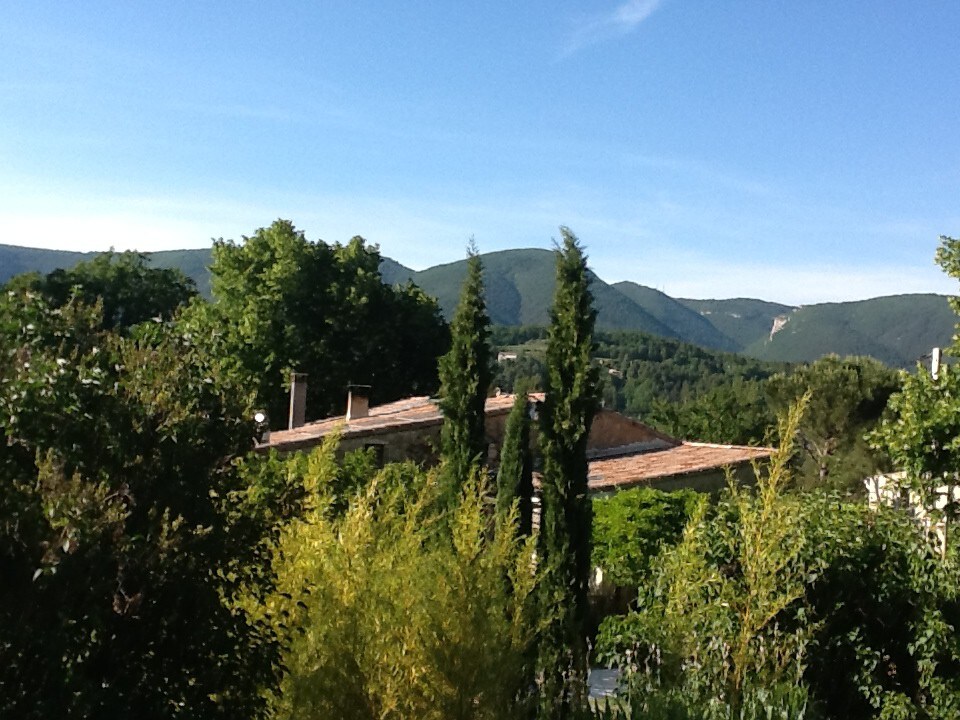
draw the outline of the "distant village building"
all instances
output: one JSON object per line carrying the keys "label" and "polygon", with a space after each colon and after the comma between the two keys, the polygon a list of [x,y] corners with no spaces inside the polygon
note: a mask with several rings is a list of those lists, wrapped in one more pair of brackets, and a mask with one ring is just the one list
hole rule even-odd
{"label": "distant village building", "polygon": [[[712,491],[724,486],[728,470],[740,481],[751,482],[755,479],[753,463],[770,458],[772,448],[727,445],[682,441],[615,411],[600,409],[595,416],[588,441],[589,489],[592,493],[606,493],[637,486],[650,486],[665,490],[684,488]],[[282,453],[308,450],[318,445],[331,433],[340,433],[339,453],[372,448],[382,463],[411,460],[426,465],[437,463],[443,417],[436,399],[422,395],[370,408],[367,402],[369,388],[351,389],[344,415],[296,425],[287,430],[275,431],[257,447],[260,452],[275,450]],[[487,399],[485,408],[487,441],[489,445],[488,462],[492,468],[498,465],[507,416],[514,402],[514,396],[501,394]],[[542,393],[530,393],[529,399],[534,409],[543,399]],[[291,408],[291,417],[303,418],[302,409]]]}

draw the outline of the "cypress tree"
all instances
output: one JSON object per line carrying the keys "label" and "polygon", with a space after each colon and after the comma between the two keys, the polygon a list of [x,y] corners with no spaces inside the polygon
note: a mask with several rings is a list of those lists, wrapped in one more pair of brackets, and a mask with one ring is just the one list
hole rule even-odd
{"label": "cypress tree", "polygon": [[589,431],[598,403],[599,376],[591,361],[595,317],[585,257],[576,237],[566,228],[561,228],[562,242],[557,251],[557,278],[546,357],[546,394],[540,415],[540,441],[542,460],[542,508],[539,543],[540,560],[544,573],[540,594],[541,611],[548,622],[540,641],[539,673],[541,685],[540,718],[558,720],[575,716],[586,703],[587,651],[586,629],[592,511],[587,486],[588,467],[586,453]]}
{"label": "cypress tree", "polygon": [[532,498],[533,492],[532,469],[532,460],[529,446],[530,440],[530,423],[528,395],[525,388],[517,387],[513,406],[506,420],[504,439],[497,478],[497,494],[496,507],[498,516],[502,518],[509,512],[514,501],[518,501],[518,534],[527,537],[532,531]]}
{"label": "cypress tree", "polygon": [[449,352],[440,359],[439,370],[441,385],[440,407],[445,417],[441,433],[441,451],[446,469],[446,480],[454,493],[468,476],[472,465],[480,462],[486,451],[484,405],[493,373],[489,340],[489,320],[486,309],[482,276],[482,264],[475,248],[471,243],[467,265],[467,276],[462,286],[459,301],[451,325],[451,346]]}

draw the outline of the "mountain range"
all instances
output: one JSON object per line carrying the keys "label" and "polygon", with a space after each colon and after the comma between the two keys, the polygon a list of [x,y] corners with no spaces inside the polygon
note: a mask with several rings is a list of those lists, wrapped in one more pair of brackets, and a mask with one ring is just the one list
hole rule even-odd
{"label": "mountain range", "polygon": [[[592,285],[599,328],[615,330],[638,330],[687,342],[706,348],[740,353],[765,360],[811,361],[831,352],[842,355],[870,355],[894,367],[911,367],[934,347],[950,345],[957,319],[944,296],[931,294],[895,295],[853,302],[825,303],[797,307],[756,299],[678,299],[634,282],[608,283],[593,275]],[[488,307],[492,323],[504,325],[547,325],[553,295],[555,260],[551,250],[519,249],[482,254]],[[452,315],[466,271],[466,260],[439,265],[416,272],[389,258],[383,258],[380,270],[386,283],[412,281],[436,298],[448,319]],[[91,258],[96,254],[46,250],[0,245],[0,284],[17,274],[33,271],[44,273]],[[177,267],[193,279],[202,294],[210,296],[209,249],[152,252],[151,261],[159,267]]]}

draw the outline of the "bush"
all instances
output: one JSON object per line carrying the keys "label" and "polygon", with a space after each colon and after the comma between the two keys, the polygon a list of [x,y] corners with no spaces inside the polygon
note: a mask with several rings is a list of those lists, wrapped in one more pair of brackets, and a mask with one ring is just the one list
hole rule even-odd
{"label": "bush", "polygon": [[608,497],[596,498],[593,503],[594,516],[593,533],[593,564],[602,569],[605,579],[622,588],[637,588],[647,578],[652,562],[664,545],[672,545],[679,541],[684,527],[701,497],[693,490],[665,492],[649,488],[637,488],[622,491]]}
{"label": "bush", "polygon": [[960,644],[956,630],[960,625],[960,576],[954,561],[943,562],[934,548],[905,514],[888,508],[875,513],[866,507],[826,498],[811,506],[807,514],[809,566],[814,569],[805,595],[813,631],[804,678],[812,693],[836,718],[909,717],[960,718]]}
{"label": "bush", "polygon": [[598,643],[601,656],[618,664],[625,673],[625,687],[631,710],[652,717],[742,718],[747,717],[821,717],[856,720],[874,718],[957,718],[960,714],[960,575],[953,557],[943,560],[908,516],[892,509],[871,510],[833,495],[788,495],[778,491],[788,481],[785,448],[774,457],[769,473],[759,479],[756,497],[732,486],[714,509],[701,505],[685,529],[681,543],[664,554],[661,566],[642,587],[636,613],[605,622]]}
{"label": "bush", "polygon": [[[788,465],[793,451],[788,441],[773,455],[768,469],[759,476],[755,494],[732,483],[712,513],[705,497],[699,501],[678,545],[664,553],[658,570],[641,591],[637,611],[623,619],[606,623],[597,642],[600,655],[619,665],[624,673],[627,696],[634,711],[667,717],[741,718],[762,716],[796,718],[806,716],[806,699],[785,691],[800,681],[809,629],[795,620],[802,606],[805,576],[801,501],[781,494],[789,480]],[[799,418],[797,409],[781,427],[781,437],[793,438]]]}
{"label": "bush", "polygon": [[282,531],[273,559],[277,590],[261,604],[254,599],[246,607],[253,617],[265,618],[285,641],[281,692],[272,699],[276,718],[497,718],[518,716],[533,692],[531,650],[535,629],[531,593],[535,583],[531,543],[522,543],[513,532],[492,532],[493,519],[485,509],[484,486],[476,477],[468,483],[452,512],[439,500],[435,473],[425,474],[411,465],[387,466],[350,503],[342,518],[332,515],[329,480],[337,475],[333,444],[328,442],[309,457],[303,478],[307,494],[305,513]]}

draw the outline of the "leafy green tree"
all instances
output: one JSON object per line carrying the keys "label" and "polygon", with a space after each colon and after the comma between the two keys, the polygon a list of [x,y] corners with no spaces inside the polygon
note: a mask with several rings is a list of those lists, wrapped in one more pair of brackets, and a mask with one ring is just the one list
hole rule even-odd
{"label": "leafy green tree", "polygon": [[877,424],[890,396],[899,386],[900,380],[897,372],[870,358],[841,358],[831,355],[788,373],[778,374],[767,381],[767,389],[776,410],[783,411],[806,393],[811,397],[799,430],[799,445],[804,457],[801,485],[816,486],[861,491],[863,478],[876,471],[880,461],[871,454],[863,438],[865,433]]}
{"label": "leafy green tree", "polygon": [[533,506],[533,486],[532,457],[530,447],[530,433],[531,427],[530,404],[527,392],[522,389],[516,393],[513,405],[506,421],[497,477],[497,494],[496,507],[498,516],[504,518],[509,515],[514,504],[517,504],[518,531],[521,536],[529,536],[532,532]]}
{"label": "leafy green tree", "polygon": [[148,254],[132,252],[115,253],[108,252],[97,255],[94,259],[81,262],[69,270],[58,269],[44,276],[33,273],[12,279],[8,284],[10,289],[27,290],[42,294],[51,306],[57,308],[64,306],[75,296],[91,306],[99,301],[102,305],[102,323],[106,329],[123,329],[154,318],[168,320],[197,293],[194,282],[177,269],[150,267]]}
{"label": "leafy green tree", "polygon": [[437,389],[437,357],[447,348],[448,336],[436,303],[415,286],[388,287],[381,281],[379,251],[357,236],[345,245],[311,242],[288,221],[280,220],[238,243],[218,239],[214,244],[211,268],[214,308],[198,310],[205,325],[222,334],[229,351],[254,385],[260,405],[267,410],[273,427],[283,427],[288,403],[285,390],[290,371],[308,373],[308,419],[343,413],[347,386],[353,381],[371,385],[373,402],[382,402],[413,394],[428,394]]}
{"label": "leafy green tree", "polygon": [[441,452],[451,484],[455,487],[469,476],[472,466],[483,461],[487,448],[484,407],[493,372],[489,336],[489,318],[486,311],[481,260],[475,249],[471,247],[468,260],[467,275],[462,287],[459,302],[451,323],[451,348],[439,361],[441,392],[440,407],[444,417],[441,435]]}
{"label": "leafy green tree", "polygon": [[586,701],[587,646],[587,595],[590,572],[591,508],[587,484],[588,469],[586,451],[589,431],[598,403],[598,373],[592,362],[594,316],[585,256],[577,239],[568,228],[561,228],[562,243],[557,252],[557,278],[546,356],[547,371],[545,397],[540,414],[540,447],[542,459],[542,505],[539,552],[544,575],[540,590],[542,611],[550,621],[540,640],[541,718],[567,718],[580,711]]}
{"label": "leafy green tree", "polygon": [[889,403],[889,415],[867,438],[874,448],[888,455],[894,468],[905,473],[905,488],[916,492],[920,504],[934,521],[954,522],[958,511],[952,498],[943,495],[956,485],[960,462],[960,369],[950,365],[941,368],[938,378],[934,379],[924,368],[919,366],[914,374],[903,374],[902,390],[891,397]]}
{"label": "leafy green tree", "polygon": [[485,488],[476,471],[464,484],[454,506],[439,502],[437,479],[412,465],[388,465],[354,496],[342,517],[329,511],[338,496],[335,439],[314,451],[299,469],[306,492],[305,512],[283,529],[273,555],[276,589],[262,601],[254,597],[245,607],[251,615],[263,617],[284,640],[282,692],[273,695],[273,713],[276,718],[331,718],[380,720],[422,718],[435,720],[523,717],[530,699],[529,649],[537,625],[532,598],[537,577],[532,561],[532,544],[511,532],[490,532],[492,519],[486,509]]}
{"label": "leafy green tree", "polygon": [[99,310],[72,300],[56,311],[35,293],[9,292],[0,297],[0,513],[0,715],[7,717],[256,717],[263,711],[261,688],[272,684],[277,647],[266,631],[230,609],[226,599],[263,564],[259,552],[264,528],[235,513],[231,498],[242,486],[231,460],[252,447],[248,391],[220,374],[218,358],[202,351],[195,341],[164,324],[143,324],[132,337],[105,333]]}
{"label": "leafy green tree", "polygon": [[[958,507],[954,497],[960,465],[960,373],[955,365],[944,365],[935,379],[919,364],[914,375],[902,374],[903,387],[889,399],[889,415],[867,439],[874,448],[887,454],[894,468],[906,474],[906,488],[917,493],[921,505],[934,521],[953,522],[958,514]],[[942,269],[953,278],[960,280],[960,240],[942,236],[936,259]],[[953,297],[949,300],[955,312],[960,313],[960,299]],[[949,352],[955,356],[960,355],[960,346],[956,340]]]}

